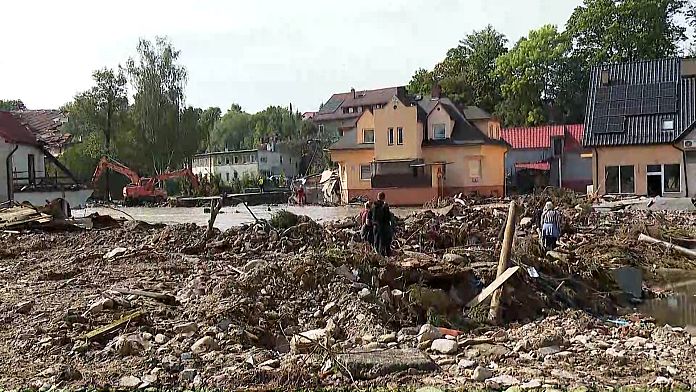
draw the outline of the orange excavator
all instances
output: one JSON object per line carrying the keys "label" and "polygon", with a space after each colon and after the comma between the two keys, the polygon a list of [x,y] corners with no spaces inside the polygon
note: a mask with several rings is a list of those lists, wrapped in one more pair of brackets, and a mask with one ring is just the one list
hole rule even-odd
{"label": "orange excavator", "polygon": [[125,176],[130,180],[130,184],[126,185],[123,189],[123,194],[126,204],[135,204],[146,201],[157,202],[161,202],[167,199],[167,192],[162,188],[158,186],[161,182],[170,179],[182,177],[187,177],[194,189],[199,189],[199,181],[192,171],[188,168],[170,172],[168,171],[151,178],[149,177],[140,177],[138,173],[123,164],[116,161],[104,155],[99,162],[92,178],[92,183],[95,184],[105,171],[110,169]]}

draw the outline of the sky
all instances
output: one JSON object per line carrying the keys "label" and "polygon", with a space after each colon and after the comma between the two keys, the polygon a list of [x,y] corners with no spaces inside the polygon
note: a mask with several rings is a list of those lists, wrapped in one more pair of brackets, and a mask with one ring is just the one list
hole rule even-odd
{"label": "sky", "polygon": [[136,55],[136,47],[140,38],[153,40],[157,36],[166,36],[181,53],[180,63],[187,68],[186,104],[202,108],[217,106],[225,112],[233,102],[240,104],[245,111],[253,113],[271,105],[289,106],[301,111],[314,111],[335,92],[406,85],[416,69],[433,67],[466,34],[490,24],[506,35],[512,44],[531,30],[546,24],[563,26],[580,0],[356,0],[348,1],[320,0],[186,0],[54,1],[25,0],[3,2],[0,29],[4,49],[0,51],[0,99],[21,99],[29,109],[55,109],[71,100],[74,95],[91,87],[91,71],[105,67],[116,67]]}

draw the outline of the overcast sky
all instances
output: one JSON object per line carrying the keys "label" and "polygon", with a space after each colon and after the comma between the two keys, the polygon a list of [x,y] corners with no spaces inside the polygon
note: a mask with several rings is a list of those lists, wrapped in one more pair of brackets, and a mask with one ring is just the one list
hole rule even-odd
{"label": "overcast sky", "polygon": [[548,23],[563,26],[580,0],[357,0],[348,1],[318,0],[273,1],[201,0],[39,1],[3,1],[0,28],[3,48],[0,52],[0,99],[22,99],[30,109],[56,108],[70,100],[76,93],[91,87],[91,71],[106,66],[113,67],[135,55],[138,39],[166,35],[181,52],[181,61],[189,75],[186,93],[187,104],[199,107],[218,106],[224,111],[233,103],[239,103],[246,111],[255,112],[271,105],[289,105],[302,111],[314,110],[333,93],[407,84],[414,71],[420,67],[431,68],[467,33],[491,24],[514,42],[530,30]]}

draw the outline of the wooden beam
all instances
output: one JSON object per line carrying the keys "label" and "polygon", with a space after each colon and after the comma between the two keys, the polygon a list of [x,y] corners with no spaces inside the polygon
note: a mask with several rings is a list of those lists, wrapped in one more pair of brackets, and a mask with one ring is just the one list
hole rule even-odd
{"label": "wooden beam", "polygon": [[134,321],[138,319],[147,313],[143,311],[136,311],[117,320],[107,325],[93,330],[89,332],[82,336],[82,339],[93,340],[98,338],[104,335],[112,332],[126,325],[132,321]]}
{"label": "wooden beam", "polygon": [[486,300],[495,290],[499,288],[513,275],[519,270],[520,266],[515,266],[507,269],[502,275],[498,277],[478,295],[473,299],[466,305],[469,308],[476,306]]}
{"label": "wooden beam", "polygon": [[[506,271],[511,252],[515,232],[517,208],[515,201],[511,201],[508,214],[501,251],[499,261],[496,280],[502,277]],[[491,301],[491,306],[488,319],[494,323],[498,322],[501,313],[500,304],[503,292],[502,288],[500,288],[494,292]]]}
{"label": "wooden beam", "polygon": [[672,249],[683,255],[696,260],[696,251],[689,249],[664,241],[659,240],[641,233],[638,238],[639,241],[645,242],[653,244],[657,244],[665,246],[668,249]]}
{"label": "wooden beam", "polygon": [[158,300],[166,304],[175,305],[177,304],[176,298],[173,295],[139,290],[135,290],[120,288],[115,288],[111,290],[126,295],[133,295],[151,298]]}

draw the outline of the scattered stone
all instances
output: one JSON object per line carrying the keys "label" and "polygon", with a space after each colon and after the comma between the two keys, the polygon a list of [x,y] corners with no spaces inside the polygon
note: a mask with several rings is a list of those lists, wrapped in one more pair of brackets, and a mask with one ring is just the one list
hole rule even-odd
{"label": "scattered stone", "polygon": [[456,363],[456,359],[453,357],[441,357],[443,358],[439,358],[436,362],[439,366],[447,366],[452,365]]}
{"label": "scattered stone", "polygon": [[329,302],[324,306],[323,313],[328,315],[333,314],[338,310],[338,306],[337,306],[336,302]]}
{"label": "scattered stone", "polygon": [[134,388],[138,387],[141,383],[142,382],[140,378],[133,376],[125,376],[120,379],[119,384],[120,387],[129,388]]}
{"label": "scattered stone", "polygon": [[88,309],[82,316],[93,315],[99,313],[106,309],[110,309],[113,308],[114,304],[113,300],[109,299],[102,299],[95,302],[90,305]]}
{"label": "scattered stone", "polygon": [[624,345],[627,348],[639,348],[645,345],[647,341],[647,339],[642,337],[637,336],[627,339]]}
{"label": "scattered stone", "polygon": [[390,333],[388,334],[380,335],[377,341],[381,343],[390,343],[395,342],[397,341],[397,337],[395,333]]}
{"label": "scattered stone", "polygon": [[367,301],[371,300],[372,295],[371,291],[367,288],[362,288],[359,292],[359,297],[363,300]]}
{"label": "scattered stone", "polygon": [[193,322],[189,322],[187,323],[179,324],[174,327],[174,332],[178,334],[191,334],[195,333],[198,329],[198,327],[197,323]]}
{"label": "scattered stone", "polygon": [[194,343],[191,347],[192,352],[198,354],[210,351],[215,351],[219,349],[219,347],[217,343],[214,339],[209,336],[205,336]]}
{"label": "scattered stone", "polygon": [[252,260],[245,264],[245,266],[241,269],[245,272],[248,273],[252,272],[257,269],[261,269],[266,267],[268,263],[264,260],[260,259],[254,259],[256,260]]}
{"label": "scattered stone", "polygon": [[547,346],[549,347],[544,347],[537,350],[538,356],[543,359],[544,358],[550,355],[556,354],[560,352],[561,351],[559,347],[557,346]]}
{"label": "scattered stone", "polygon": [[458,366],[459,368],[466,369],[472,368],[476,366],[477,364],[476,362],[468,359],[463,359],[459,361]]}
{"label": "scattered stone", "polygon": [[163,344],[167,342],[168,340],[167,336],[163,334],[156,334],[154,338],[156,344]]}
{"label": "scattered stone", "polygon": [[520,388],[524,390],[535,389],[540,388],[542,385],[541,381],[535,379],[522,384],[520,384]]}
{"label": "scattered stone", "polygon": [[361,338],[363,343],[369,343],[374,341],[374,336],[369,334],[365,334],[367,335],[362,336],[362,338]]}
{"label": "scattered stone", "polygon": [[466,262],[466,259],[462,256],[455,254],[444,254],[442,258],[443,261],[446,262],[456,264],[461,264]]}
{"label": "scattered stone", "polygon": [[491,383],[507,387],[518,385],[520,384],[519,380],[517,378],[507,375],[501,375],[496,377],[490,378],[486,380],[489,383]]}
{"label": "scattered stone", "polygon": [[377,342],[370,342],[364,346],[364,349],[368,351],[378,350],[379,349],[383,347]]}
{"label": "scattered stone", "polygon": [[19,314],[25,314],[25,315],[30,313],[35,303],[33,300],[28,300],[30,301],[26,301],[18,303],[15,307],[15,312]]}
{"label": "scattered stone", "polygon": [[431,341],[439,339],[443,336],[442,332],[436,327],[430,324],[424,324],[420,329],[418,333],[418,343],[420,344],[426,341]]}
{"label": "scattered stone", "polygon": [[121,247],[117,247],[103,255],[103,259],[108,260],[106,259],[111,259],[119,256],[124,254],[129,250],[126,248]]}
{"label": "scattered stone", "polygon": [[692,346],[696,346],[696,337],[691,337],[690,339],[690,343]]}
{"label": "scattered stone", "polygon": [[195,369],[184,369],[180,374],[182,379],[190,382],[194,380],[197,374],[197,370]]}
{"label": "scattered stone", "polygon": [[458,342],[446,339],[437,339],[433,341],[431,346],[431,350],[439,352],[443,354],[456,354],[458,350]]}
{"label": "scattered stone", "polygon": [[72,351],[76,352],[77,353],[84,353],[88,351],[89,349],[89,345],[84,341],[77,341],[73,346]]}
{"label": "scattered stone", "polygon": [[478,366],[474,369],[472,377],[473,381],[477,381],[481,382],[485,381],[493,376],[492,372],[487,368],[480,366]]}
{"label": "scattered stone", "polygon": [[264,367],[269,368],[279,368],[280,366],[280,361],[277,359],[270,359],[260,364],[259,367],[264,368]]}
{"label": "scattered stone", "polygon": [[520,221],[520,227],[524,228],[528,228],[531,227],[533,220],[531,217],[523,217]]}
{"label": "scattered stone", "polygon": [[394,350],[388,350],[365,353],[356,353],[338,354],[339,361],[345,365],[355,379],[372,379],[389,374],[405,371],[411,369],[420,372],[425,372],[436,371],[439,367],[428,356],[417,350],[413,349],[398,349]]}

